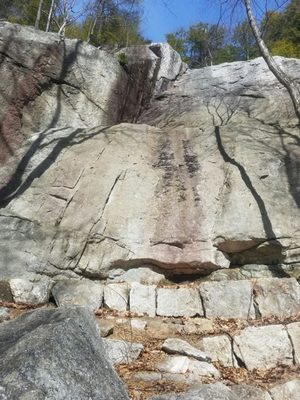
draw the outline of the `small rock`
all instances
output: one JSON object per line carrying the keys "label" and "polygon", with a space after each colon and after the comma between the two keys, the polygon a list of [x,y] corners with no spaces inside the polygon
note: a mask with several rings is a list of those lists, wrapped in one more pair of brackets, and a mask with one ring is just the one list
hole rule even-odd
{"label": "small rock", "polygon": [[247,368],[251,370],[257,368],[273,368],[279,363],[285,365],[293,365],[293,350],[285,327],[281,325],[268,325],[270,326],[254,327],[247,327],[238,335],[234,336],[233,347],[235,353],[245,364]]}
{"label": "small rock", "polygon": [[121,311],[125,311],[128,309],[129,291],[129,286],[125,283],[113,283],[106,285],[104,288],[104,302],[107,307],[111,309]]}
{"label": "small rock", "polygon": [[137,282],[141,284],[148,285],[155,285],[160,283],[166,280],[165,276],[152,270],[151,268],[141,267],[139,268],[134,268],[130,269],[123,274],[122,276],[117,278],[116,280],[123,281],[130,283]]}
{"label": "small rock", "polygon": [[84,306],[93,311],[101,307],[103,299],[103,287],[101,284],[97,283],[87,280],[63,280],[56,283],[52,289],[52,294],[57,305],[58,306],[76,305],[80,306]]}
{"label": "small rock", "polygon": [[294,380],[290,381],[280,385],[276,386],[270,390],[270,393],[272,397],[272,400],[299,400],[300,386],[300,382],[299,378]]}
{"label": "small rock", "polygon": [[300,322],[296,322],[287,325],[287,330],[291,340],[293,344],[295,361],[298,364],[300,364]]}
{"label": "small rock", "polygon": [[245,400],[272,400],[268,392],[262,390],[262,389],[247,385],[235,385],[231,387],[232,392],[238,396],[238,399]]}
{"label": "small rock", "polygon": [[262,318],[266,318],[276,316],[283,318],[293,316],[300,312],[300,286],[295,278],[267,278],[263,279],[259,279],[254,286],[255,300]]}
{"label": "small rock", "polygon": [[46,277],[41,277],[35,276],[22,279],[23,278],[14,278],[9,281],[12,294],[15,302],[18,303],[32,305],[39,305],[47,303],[49,299],[50,294],[53,283],[50,279]]}
{"label": "small rock", "polygon": [[177,354],[192,357],[200,361],[211,362],[211,357],[199,350],[194,347],[187,342],[183,340],[175,338],[169,338],[167,339],[166,339],[162,346],[162,351],[163,349],[166,353],[173,354]]}
{"label": "small rock", "polygon": [[137,343],[133,343],[121,340],[109,339],[103,339],[105,348],[108,358],[113,365],[118,364],[128,364],[136,360],[140,356],[144,349],[144,345]]}
{"label": "small rock", "polygon": [[9,281],[0,281],[0,301],[5,302],[12,302],[14,301],[10,286]]}
{"label": "small rock", "polygon": [[100,329],[100,333],[101,337],[106,337],[113,333],[114,325],[112,322],[102,319],[97,319],[97,322]]}
{"label": "small rock", "polygon": [[220,362],[223,366],[234,366],[231,342],[227,335],[219,335],[217,336],[211,336],[203,338],[201,341],[202,346],[204,351],[208,353],[212,357],[212,361],[216,361]]}
{"label": "small rock", "polygon": [[159,371],[163,372],[172,373],[177,373],[184,374],[187,372],[189,365],[189,360],[187,357],[181,356],[171,356],[173,357],[168,357],[165,361],[161,362],[157,367]]}
{"label": "small rock", "polygon": [[131,287],[130,296],[130,311],[135,312],[139,314],[145,314],[149,316],[154,317],[156,312],[156,286],[152,285],[148,286],[140,284],[141,283],[134,282]]}
{"label": "small rock", "polygon": [[162,378],[162,374],[157,372],[151,372],[153,371],[148,372],[144,371],[146,372],[139,372],[133,375],[133,380],[136,381],[140,381],[151,382],[160,381]]}
{"label": "small rock", "polygon": [[140,330],[145,330],[146,326],[147,326],[147,322],[139,319],[132,319],[131,322],[131,326],[133,329]]}
{"label": "small rock", "polygon": [[188,357],[182,356],[170,356],[164,361],[157,365],[158,371],[169,373],[184,374],[188,372],[201,376],[209,376],[218,377],[219,373],[217,369],[210,363],[189,359]]}
{"label": "small rock", "polygon": [[0,307],[0,323],[6,320],[9,320],[10,318],[10,309],[9,309],[5,307]]}
{"label": "small rock", "polygon": [[158,396],[153,397],[149,400],[242,400],[235,395],[228,387],[221,383],[214,384],[210,384],[200,385],[200,387],[190,390],[181,394],[169,394]]}
{"label": "small rock", "polygon": [[198,290],[191,288],[181,288],[177,289],[169,288],[157,288],[157,315],[169,317],[192,317],[198,315],[203,317],[203,309]]}
{"label": "small rock", "polygon": [[207,318],[239,318],[246,319],[255,317],[254,307],[252,301],[252,285],[251,281],[245,280],[241,280],[237,281],[209,282],[206,282],[200,285],[200,292],[203,302],[203,306],[205,310],[205,314]]}
{"label": "small rock", "polygon": [[184,321],[183,325],[179,331],[179,333],[191,335],[189,334],[206,334],[213,333],[215,329],[213,320],[204,318],[194,318],[191,320]]}
{"label": "small rock", "polygon": [[216,378],[220,377],[220,374],[218,370],[210,363],[194,360],[190,360],[189,364],[188,371],[196,375],[201,376],[210,376]]}

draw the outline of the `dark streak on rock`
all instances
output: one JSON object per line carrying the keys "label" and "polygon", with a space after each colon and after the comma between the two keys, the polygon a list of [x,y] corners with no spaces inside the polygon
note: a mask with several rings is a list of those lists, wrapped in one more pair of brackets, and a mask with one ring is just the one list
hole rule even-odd
{"label": "dark streak on rock", "polygon": [[200,168],[197,156],[195,152],[194,152],[192,148],[189,140],[183,140],[182,143],[183,143],[184,157],[185,163],[187,167],[189,174],[191,178],[195,176],[195,175],[200,169]]}

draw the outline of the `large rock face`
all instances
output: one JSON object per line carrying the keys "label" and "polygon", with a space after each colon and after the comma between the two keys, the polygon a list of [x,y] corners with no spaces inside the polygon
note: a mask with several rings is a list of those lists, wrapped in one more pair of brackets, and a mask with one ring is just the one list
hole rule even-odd
{"label": "large rock face", "polygon": [[[9,278],[26,271],[55,276],[106,278],[118,274],[133,266],[150,266],[168,273],[207,274],[219,268],[227,268],[231,265],[258,264],[295,264],[300,262],[299,204],[299,133],[288,96],[269,72],[261,58],[252,61],[228,64],[190,71],[172,83],[166,91],[158,93],[151,106],[142,113],[137,124],[124,123],[116,126],[84,129],[87,124],[73,121],[76,127],[62,127],[58,123],[50,129],[37,133],[36,125],[23,123],[29,138],[0,172],[1,181],[6,182],[1,189],[0,269],[2,276]],[[88,97],[102,98],[103,72],[99,66],[92,76],[91,90],[87,83],[78,84]],[[105,70],[109,70],[116,85],[125,76],[116,61],[110,60]],[[299,78],[300,61],[276,59],[294,77]],[[20,52],[19,63],[24,64],[45,50],[40,44],[32,55]],[[15,57],[20,40],[18,34],[7,45],[7,54]],[[107,55],[98,52],[99,64],[107,63]],[[27,104],[21,109],[24,122],[29,114]],[[148,46],[144,53],[147,60],[157,57],[149,54]],[[71,79],[77,71],[74,65],[68,73]],[[181,68],[175,67],[171,77],[176,78]],[[85,53],[80,56],[92,68]],[[123,87],[122,81],[117,88],[119,97]],[[84,51],[97,52],[88,45]],[[164,72],[157,70],[157,77],[161,78]],[[4,57],[4,64],[11,62],[10,58]],[[176,56],[173,63],[178,66]],[[58,51],[50,50],[51,55]]]}
{"label": "large rock face", "polygon": [[0,397],[4,400],[30,399],[41,400],[65,400],[88,399],[109,400],[115,398],[122,400],[128,399],[125,389],[110,364],[106,359],[105,348],[92,316],[84,308],[76,307],[53,310],[40,310],[28,313],[9,323],[1,325],[0,332]]}

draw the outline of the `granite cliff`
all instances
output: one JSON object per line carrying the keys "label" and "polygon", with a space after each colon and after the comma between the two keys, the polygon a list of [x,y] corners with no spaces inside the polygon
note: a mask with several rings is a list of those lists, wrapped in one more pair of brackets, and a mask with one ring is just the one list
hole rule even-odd
{"label": "granite cliff", "polygon": [[[118,54],[110,54],[75,40],[61,40],[57,35],[38,32],[30,28],[0,22],[0,128],[0,301],[35,306],[53,301],[58,305],[86,305],[94,312],[102,307],[151,316],[204,319],[233,318],[246,321],[277,317],[280,324],[275,328],[246,326],[242,333],[201,342],[200,349],[213,353],[213,360],[232,368],[275,368],[279,362],[296,368],[299,364],[299,335],[300,290],[298,281],[300,274],[300,143],[299,126],[286,90],[279,84],[261,59],[189,70],[175,51],[166,44],[154,44],[125,49]],[[276,57],[276,61],[300,86],[300,60]],[[259,357],[259,349],[252,349],[258,337],[271,341],[276,354]],[[222,398],[235,399],[240,389],[229,393],[221,384],[213,389],[202,387],[203,393],[224,393]],[[208,369],[206,374],[218,380],[220,372]],[[194,366],[192,378],[203,376],[202,372]],[[267,391],[264,396],[275,400],[279,397]],[[159,373],[171,371],[166,366]],[[91,398],[98,398],[96,390]]]}

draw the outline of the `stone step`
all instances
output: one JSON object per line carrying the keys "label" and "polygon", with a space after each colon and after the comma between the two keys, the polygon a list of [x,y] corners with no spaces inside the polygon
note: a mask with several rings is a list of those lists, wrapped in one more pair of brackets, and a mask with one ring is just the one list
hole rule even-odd
{"label": "stone step", "polygon": [[[244,383],[250,384],[249,400],[261,399],[264,397],[254,397],[254,393],[260,394],[258,387],[267,386],[266,393],[274,392],[274,398],[279,400],[283,390],[290,390],[288,400],[293,400],[295,387],[292,382],[285,388],[286,381],[293,382],[293,378],[300,372],[300,315],[280,323],[265,319],[254,320],[211,319],[196,317],[183,318],[161,317],[132,317],[129,311],[115,311],[108,309],[101,309],[96,312],[101,335],[105,337],[105,347],[111,362],[116,367],[127,386],[137,393],[143,393],[146,386],[149,396],[132,395],[132,398],[149,399],[151,394],[160,393],[162,385],[169,391],[189,391],[192,387],[210,382],[214,385],[220,384],[225,385],[239,383],[235,390],[241,390]],[[14,317],[10,309],[2,309],[6,319]],[[268,384],[276,381],[276,387]]]}
{"label": "stone step", "polygon": [[[115,331],[112,337],[115,339],[121,336],[133,341],[133,346],[138,340],[144,347],[144,351],[137,360],[125,367],[124,362],[117,368],[128,387],[132,389],[133,399],[138,398],[147,399],[147,396],[138,397],[138,393],[154,393],[159,388],[166,387],[170,391],[184,392],[193,387],[209,382],[225,384],[230,388],[237,383],[234,393],[243,397],[231,397],[236,400],[242,398],[253,400],[263,399],[262,393],[284,393],[286,381],[292,382],[299,375],[300,369],[299,359],[300,349],[300,321],[283,324],[267,324],[267,321],[244,321],[240,327],[236,321],[205,320],[200,318],[190,318],[182,319],[181,324],[175,323],[178,319],[156,317],[125,318],[113,317],[111,311],[110,315],[115,321]],[[202,330],[198,329],[197,334],[186,334],[185,329],[186,325],[203,321],[210,321],[211,325]],[[290,397],[281,397],[287,400],[299,399],[295,395],[295,388],[291,382],[287,388]],[[124,348],[131,352],[131,342],[124,342]],[[248,391],[244,387],[245,383],[249,386]],[[180,399],[187,399],[182,393]],[[110,311],[106,310],[107,318]],[[130,359],[131,353],[126,357]],[[263,392],[259,388],[264,387]],[[266,395],[267,400],[271,399]],[[140,320],[140,324],[135,323]]]}
{"label": "stone step", "polygon": [[55,283],[48,278],[43,277],[39,279],[35,278],[12,279],[0,282],[0,301],[11,301],[31,305],[47,304],[51,294],[57,305],[83,305],[94,311],[102,307],[108,308],[119,311],[129,311],[141,315],[169,317],[193,317],[218,318],[261,319],[273,317],[288,318],[300,313],[300,286],[295,278],[268,278],[241,280],[195,282],[190,284],[182,285],[147,285],[136,282],[104,283],[87,280],[62,280]]}

